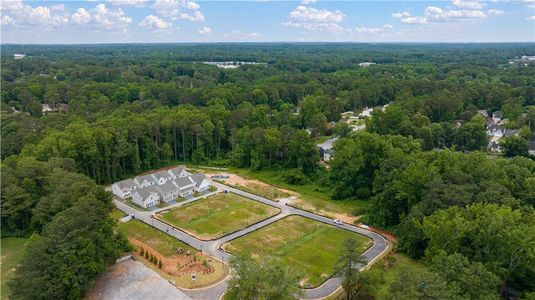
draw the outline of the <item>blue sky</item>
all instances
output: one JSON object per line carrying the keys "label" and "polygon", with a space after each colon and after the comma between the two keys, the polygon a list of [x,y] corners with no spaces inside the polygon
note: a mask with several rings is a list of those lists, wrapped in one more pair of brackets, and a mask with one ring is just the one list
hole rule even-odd
{"label": "blue sky", "polygon": [[1,43],[117,43],[188,42],[275,42],[279,41],[326,42],[535,42],[535,0],[480,1],[476,0],[427,1],[330,1],[326,0],[276,1],[259,0],[243,1],[133,0],[43,1],[1,0]]}

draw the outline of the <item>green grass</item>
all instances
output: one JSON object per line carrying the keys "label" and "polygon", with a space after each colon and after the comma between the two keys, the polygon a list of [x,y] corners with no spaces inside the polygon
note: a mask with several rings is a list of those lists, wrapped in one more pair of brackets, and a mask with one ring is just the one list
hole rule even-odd
{"label": "green grass", "polygon": [[329,196],[330,191],[320,187],[316,184],[292,185],[285,182],[281,179],[278,171],[252,171],[247,169],[229,168],[228,172],[235,173],[242,176],[247,177],[265,182],[271,185],[299,193],[300,195],[299,199],[292,203],[292,206],[328,216],[332,216],[328,213],[345,214],[350,215],[355,211],[362,211],[370,206],[370,202],[366,201],[352,199],[346,200],[334,200]]}
{"label": "green grass", "polygon": [[116,208],[113,208],[112,212],[110,213],[110,217],[116,221],[117,221],[121,218],[127,215],[126,214],[126,213]]}
{"label": "green grass", "polygon": [[146,224],[145,224],[138,220],[132,220],[125,223],[118,223],[118,230],[124,233],[127,237],[136,239],[146,244],[155,249],[164,256],[170,256],[177,253],[177,249],[181,248],[185,251],[189,250],[194,251],[194,249],[188,245],[159,230],[153,228]]}
{"label": "green grass", "polygon": [[294,269],[302,275],[303,281],[312,287],[319,285],[331,276],[339,255],[343,241],[351,237],[356,239],[360,242],[362,251],[371,245],[371,240],[363,236],[322,223],[298,216],[290,216],[226,244],[223,248],[232,253],[247,253],[257,258],[267,255],[280,258],[286,264]]}
{"label": "green grass", "polygon": [[7,285],[8,281],[12,278],[15,268],[22,258],[24,253],[24,244],[29,239],[23,238],[1,238],[1,257],[0,261],[1,265],[1,299],[8,299],[9,295],[9,289]]}
{"label": "green grass", "polygon": [[279,209],[260,203],[232,193],[220,194],[199,200],[157,215],[163,220],[189,232],[202,239],[214,239],[246,227],[249,225],[267,218],[278,213]]}
{"label": "green grass", "polygon": [[244,185],[235,185],[235,187],[241,190],[254,194],[258,195],[271,200],[276,201],[281,198],[286,198],[290,196],[290,194],[270,185],[266,185],[266,186],[258,184],[252,183]]}

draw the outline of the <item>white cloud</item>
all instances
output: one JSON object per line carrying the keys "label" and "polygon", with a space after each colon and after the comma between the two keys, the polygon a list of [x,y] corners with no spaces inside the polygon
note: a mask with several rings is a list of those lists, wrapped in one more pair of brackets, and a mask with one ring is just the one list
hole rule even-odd
{"label": "white cloud", "polygon": [[[195,2],[186,0],[156,0],[153,6],[157,14],[164,17],[168,17],[174,19],[174,20],[179,19],[186,20],[194,22],[204,21],[204,16],[200,10],[200,5]],[[184,12],[189,11],[191,12]]]}
{"label": "white cloud", "polygon": [[198,29],[198,34],[205,35],[210,34],[212,33],[212,29],[209,27],[202,27],[199,31]]}
{"label": "white cloud", "polygon": [[241,30],[233,30],[232,32],[232,36],[239,38],[252,39],[254,39],[262,37],[262,34],[255,32],[244,32]]}
{"label": "white cloud", "polygon": [[535,15],[533,15],[526,18],[529,20],[535,20]]}
{"label": "white cloud", "polygon": [[72,23],[77,25],[93,27],[97,29],[116,30],[124,30],[127,26],[133,22],[133,21],[130,17],[126,16],[123,10],[119,8],[112,10],[108,9],[105,4],[98,4],[95,8],[88,10],[84,8],[79,8],[71,15],[71,19]]}
{"label": "white cloud", "polygon": [[294,10],[290,12],[288,17],[289,21],[281,23],[284,26],[294,27],[311,31],[340,32],[344,29],[339,25],[345,17],[345,14],[338,10],[333,11],[325,9],[316,9],[305,5],[308,4],[313,3],[313,1],[303,1],[302,4],[297,6]]}
{"label": "white cloud", "polygon": [[453,0],[452,3],[457,7],[467,9],[482,9],[485,5],[485,4],[478,1],[474,1],[458,0]]}
{"label": "white cloud", "polygon": [[172,23],[166,21],[156,16],[152,15],[147,15],[138,25],[143,28],[156,31],[159,31],[171,28],[172,27]]}
{"label": "white cloud", "polygon": [[14,23],[14,19],[7,15],[3,15],[1,18],[1,22],[0,23],[3,25],[10,25]]}
{"label": "white cloud", "polygon": [[304,0],[300,3],[303,5],[306,5],[315,3],[317,1],[315,0]]}
{"label": "white cloud", "polygon": [[356,27],[353,31],[359,34],[378,34],[383,33],[391,29],[393,29],[393,26],[389,24],[385,24],[385,25],[378,27]]}
{"label": "white cloud", "polygon": [[390,14],[393,16],[391,17],[398,18],[404,18],[409,17],[412,15],[408,12],[407,11],[403,12],[399,12]]}
{"label": "white cloud", "polygon": [[415,24],[419,25],[426,24],[428,23],[428,19],[425,17],[417,16],[419,17],[415,17],[409,16],[411,17],[402,18],[401,21],[402,23],[407,24]]}
{"label": "white cloud", "polygon": [[107,0],[109,3],[115,6],[127,6],[140,7],[144,7],[148,2],[148,0]]}
{"label": "white cloud", "polygon": [[491,10],[487,10],[487,14],[490,15],[495,16],[500,15],[504,13],[504,11],[496,9],[489,9]]}
{"label": "white cloud", "polygon": [[11,18],[8,24],[27,26],[32,26],[32,25],[48,27],[58,27],[67,24],[69,21],[69,17],[62,11],[58,12],[58,7],[57,6],[53,9],[49,7],[45,6],[32,7],[19,1],[8,1],[5,6],[3,1],[2,4],[2,10],[10,12],[9,18]]}
{"label": "white cloud", "polygon": [[73,13],[71,17],[72,21],[76,24],[86,24],[90,22],[91,20],[91,16],[89,12],[86,9],[82,8],[78,8],[75,13]]}
{"label": "white cloud", "polygon": [[289,17],[290,21],[301,22],[332,22],[339,23],[344,19],[345,15],[341,12],[339,10],[331,11],[324,9],[317,9],[302,5],[299,5],[297,8],[290,12]]}

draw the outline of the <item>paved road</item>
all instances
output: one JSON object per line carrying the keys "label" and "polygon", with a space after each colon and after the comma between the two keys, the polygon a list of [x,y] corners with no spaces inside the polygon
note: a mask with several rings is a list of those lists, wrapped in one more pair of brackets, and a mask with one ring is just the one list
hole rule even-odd
{"label": "paved road", "polygon": [[[226,262],[230,261],[230,255],[220,248],[225,243],[275,222],[287,216],[294,215],[302,216],[366,236],[373,240],[373,245],[363,254],[370,264],[387,249],[388,245],[386,240],[380,235],[374,232],[355,226],[347,224],[335,225],[332,219],[292,207],[287,206],[285,202],[277,202],[228,186],[215,182],[211,183],[220,190],[225,190],[279,209],[282,213],[215,240],[207,241],[200,240],[180,230],[158,220],[152,217],[156,211],[139,211],[114,198],[114,202],[119,209],[129,214],[135,214],[138,219],[188,244],[193,247],[211,255]],[[341,279],[334,277],[324,282],[321,286],[313,289],[304,289],[302,299],[317,299],[326,297],[333,293],[340,287]],[[195,291],[184,291],[191,297],[195,299],[219,299],[225,291],[227,287],[227,282],[223,281],[216,285],[209,288]],[[204,198],[214,193],[212,193],[175,204],[173,207],[177,207]],[[159,211],[169,209],[169,207],[157,210]],[[359,266],[360,269],[366,266]]]}

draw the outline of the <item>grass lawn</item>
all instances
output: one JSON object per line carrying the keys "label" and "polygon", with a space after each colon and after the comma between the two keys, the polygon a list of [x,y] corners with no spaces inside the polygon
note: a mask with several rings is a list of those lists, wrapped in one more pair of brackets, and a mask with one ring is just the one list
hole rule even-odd
{"label": "grass lawn", "polygon": [[224,194],[223,193],[196,201],[157,215],[159,218],[196,236],[202,239],[213,239],[231,233],[274,215],[278,213],[279,209],[274,208],[232,193]]}
{"label": "grass lawn", "polygon": [[338,259],[343,241],[351,237],[357,239],[361,244],[362,252],[371,245],[371,240],[363,236],[322,223],[298,216],[290,216],[228,243],[223,246],[225,250],[234,253],[244,252],[256,257],[267,255],[280,258],[283,262],[302,274],[303,278],[302,282],[303,286],[315,287],[321,284],[332,275],[333,269]]}
{"label": "grass lawn", "polygon": [[110,217],[116,221],[117,221],[121,218],[127,215],[122,211],[114,207],[111,213],[110,212]]}
{"label": "grass lawn", "polygon": [[1,238],[1,256],[0,260],[1,268],[1,299],[8,299],[9,295],[9,289],[6,283],[12,278],[13,274],[15,268],[22,258],[24,251],[24,244],[29,239],[23,238]]}
{"label": "grass lawn", "polygon": [[138,220],[132,220],[125,223],[118,223],[118,230],[124,233],[128,237],[138,240],[146,244],[155,249],[160,253],[164,255],[169,256],[177,253],[177,249],[181,248],[185,251],[189,250],[192,251],[197,251],[188,245],[178,240],[159,230],[153,228],[146,224],[145,224]]}
{"label": "grass lawn", "polygon": [[251,183],[246,184],[248,185],[235,185],[235,187],[241,190],[254,194],[258,195],[271,200],[276,201],[281,198],[286,198],[290,196],[290,194],[283,191],[273,186],[269,185],[263,185]]}
{"label": "grass lawn", "polygon": [[300,195],[298,199],[291,203],[292,206],[324,215],[330,217],[336,217],[332,214],[341,214],[352,215],[352,212],[362,210],[369,207],[370,202],[352,199],[348,200],[332,200],[329,194],[329,191],[320,187],[316,184],[292,185],[285,182],[279,177],[279,172],[273,171],[253,171],[246,169],[229,168],[229,172],[235,173],[247,177],[265,182],[274,186],[289,190],[296,192]]}

